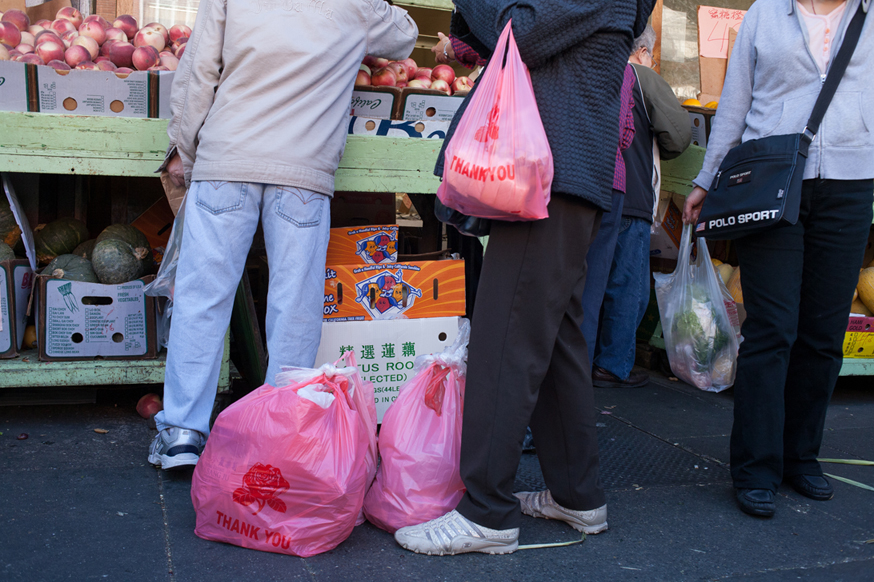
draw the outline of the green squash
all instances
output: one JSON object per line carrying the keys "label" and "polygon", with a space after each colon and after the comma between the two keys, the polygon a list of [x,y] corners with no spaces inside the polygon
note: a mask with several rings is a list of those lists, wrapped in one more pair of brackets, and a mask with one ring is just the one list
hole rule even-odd
{"label": "green squash", "polygon": [[4,242],[20,254],[23,254],[23,243],[21,238],[22,232],[16,221],[11,208],[4,198],[0,203],[0,242]]}
{"label": "green squash", "polygon": [[113,224],[104,229],[96,239],[97,243],[107,240],[119,240],[128,244],[136,250],[138,255],[142,255],[141,268],[136,278],[143,276],[151,272],[154,262],[149,242],[145,234],[134,226],[122,224]]}
{"label": "green squash", "polygon": [[0,242],[0,262],[7,261],[15,259],[15,255],[12,248],[4,242]]}
{"label": "green squash", "polygon": [[42,275],[49,275],[57,279],[79,281],[96,283],[100,282],[94,270],[90,261],[80,256],[73,254],[64,254],[57,257],[50,262],[42,271]]}
{"label": "green squash", "polygon": [[96,243],[92,255],[92,266],[100,282],[104,284],[122,284],[139,278],[143,260],[143,254],[147,252],[144,248],[135,248],[123,241],[115,239],[107,239]]}
{"label": "green squash", "polygon": [[88,230],[85,224],[75,218],[61,218],[50,223],[34,234],[34,238],[38,263],[47,264],[57,256],[64,254],[70,254],[76,247],[89,238]]}
{"label": "green squash", "polygon": [[96,243],[96,239],[91,239],[84,242],[79,245],[73,250],[72,254],[79,256],[90,261],[92,252],[94,247]]}

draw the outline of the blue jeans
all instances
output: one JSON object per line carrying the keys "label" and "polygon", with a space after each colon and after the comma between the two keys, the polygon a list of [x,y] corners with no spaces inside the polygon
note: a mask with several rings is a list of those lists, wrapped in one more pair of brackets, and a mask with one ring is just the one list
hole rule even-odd
{"label": "blue jeans", "polygon": [[604,369],[621,379],[627,379],[634,365],[636,346],[636,331],[645,313],[650,294],[649,252],[650,246],[650,223],[645,219],[623,216],[613,255],[613,260],[604,295],[600,331],[595,351],[594,365]]}
{"label": "blue jeans", "polygon": [[586,341],[588,352],[588,361],[591,365],[594,361],[594,353],[597,340],[601,307],[613,261],[614,250],[616,245],[622,220],[622,212],[625,194],[613,189],[611,211],[603,213],[600,227],[595,238],[589,248],[586,258],[587,264],[586,281],[583,296],[583,303],[584,315],[582,329]]}
{"label": "blue jeans", "polygon": [[265,381],[271,385],[281,365],[312,367],[320,341],[323,312],[325,261],[330,225],[330,196],[301,189],[254,183],[224,182],[193,182],[187,194],[182,244],[177,270],[164,385],[164,409],[156,417],[157,428],[179,427],[196,430],[207,436],[218,381],[226,331],[229,325],[236,290],[242,276],[252,240],[260,219],[262,223],[270,268],[266,320],[267,347],[270,357]]}

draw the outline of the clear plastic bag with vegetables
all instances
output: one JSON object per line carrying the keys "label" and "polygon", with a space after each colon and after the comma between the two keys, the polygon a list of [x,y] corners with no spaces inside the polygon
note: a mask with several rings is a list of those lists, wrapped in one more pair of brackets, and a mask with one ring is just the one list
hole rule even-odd
{"label": "clear plastic bag with vegetables", "polygon": [[736,317],[733,322],[725,305],[725,293],[710,259],[706,244],[698,244],[696,259],[691,259],[691,225],[685,225],[683,232],[677,267],[672,274],[654,273],[656,294],[668,358],[673,372],[677,377],[706,391],[719,392],[731,386],[735,378],[739,339]]}

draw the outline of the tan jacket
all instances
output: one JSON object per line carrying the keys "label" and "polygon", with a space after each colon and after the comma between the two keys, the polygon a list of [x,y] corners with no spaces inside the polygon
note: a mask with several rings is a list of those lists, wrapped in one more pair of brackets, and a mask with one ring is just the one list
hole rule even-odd
{"label": "tan jacket", "polygon": [[359,65],[366,54],[397,60],[409,56],[418,34],[417,26],[405,11],[381,0],[201,0],[194,31],[175,74],[171,96],[172,118],[168,126],[169,144],[167,160],[178,150],[183,163],[187,186],[192,180],[250,182],[303,188],[331,195],[334,189],[334,175],[344,150],[353,86]]}

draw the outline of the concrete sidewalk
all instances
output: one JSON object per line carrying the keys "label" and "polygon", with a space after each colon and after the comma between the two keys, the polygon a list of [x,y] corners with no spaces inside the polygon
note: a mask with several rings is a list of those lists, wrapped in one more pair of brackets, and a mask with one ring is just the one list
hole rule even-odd
{"label": "concrete sidewalk", "polygon": [[[98,404],[0,407],[0,580],[30,582],[64,580],[170,581],[375,580],[554,581],[600,580],[775,580],[874,581],[874,493],[836,481],[835,500],[815,503],[784,487],[779,492],[775,519],[754,519],[737,510],[727,468],[732,394],[710,394],[654,375],[650,384],[640,389],[596,390],[603,478],[607,490],[610,529],[575,546],[518,552],[507,556],[467,555],[451,557],[426,557],[404,551],[395,544],[392,536],[367,524],[356,528],[350,538],[333,551],[307,559],[259,552],[203,540],[194,535],[195,516],[190,499],[191,472],[163,473],[146,463],[147,447],[154,433],[133,409],[140,390],[101,391]],[[822,457],[874,459],[874,380],[842,378],[830,408]],[[561,523],[524,517],[520,544],[573,540],[577,533]],[[535,455],[525,454],[515,483],[519,490],[543,487]],[[874,486],[874,468],[832,464],[825,471]]]}

